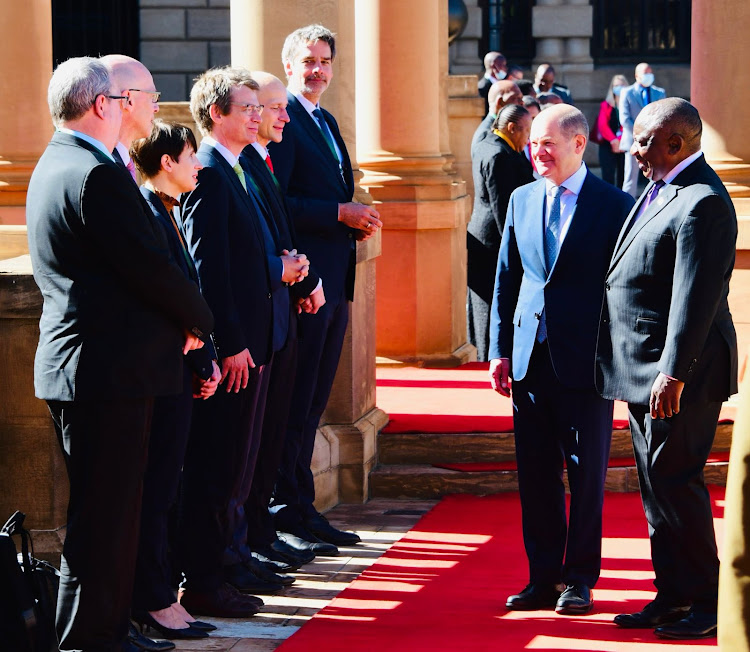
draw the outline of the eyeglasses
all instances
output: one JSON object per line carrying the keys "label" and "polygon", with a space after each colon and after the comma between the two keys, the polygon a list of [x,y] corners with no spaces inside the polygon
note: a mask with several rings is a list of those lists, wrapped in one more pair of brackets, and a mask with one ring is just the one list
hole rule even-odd
{"label": "eyeglasses", "polygon": [[238,103],[234,102],[231,102],[228,104],[240,107],[242,112],[249,115],[255,113],[258,115],[262,114],[264,109],[264,105],[260,104],[259,105]]}
{"label": "eyeglasses", "polygon": [[129,98],[126,96],[106,95],[103,96],[107,98],[115,100],[126,100]]}
{"label": "eyeglasses", "polygon": [[128,91],[142,92],[150,95],[151,103],[158,103],[161,93],[162,92],[156,91],[149,91],[133,88],[128,89]]}

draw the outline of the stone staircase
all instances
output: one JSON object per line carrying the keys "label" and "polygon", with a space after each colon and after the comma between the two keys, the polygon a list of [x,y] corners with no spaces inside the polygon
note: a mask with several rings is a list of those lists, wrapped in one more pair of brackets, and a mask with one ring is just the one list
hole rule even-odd
{"label": "stone staircase", "polygon": [[[501,462],[515,459],[513,433],[422,434],[385,434],[381,432],[378,436],[378,463],[371,473],[369,481],[371,498],[434,499],[447,494],[462,493],[481,495],[517,490],[517,471],[463,472],[437,468],[432,464],[474,462]],[[633,467],[609,467],[605,487],[610,491],[627,492],[638,491],[637,470]],[[610,458],[632,457],[630,430],[614,430]],[[713,449],[714,453],[729,451],[731,442],[732,424],[719,424],[717,428]],[[705,470],[706,483],[726,485],[727,463],[709,463]]]}

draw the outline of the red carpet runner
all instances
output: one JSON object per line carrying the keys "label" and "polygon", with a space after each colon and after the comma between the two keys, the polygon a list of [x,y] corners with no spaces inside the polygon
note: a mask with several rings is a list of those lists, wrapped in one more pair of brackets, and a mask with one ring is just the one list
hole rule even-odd
{"label": "red carpet runner", "polygon": [[[557,616],[553,611],[509,612],[504,606],[506,596],[523,588],[527,581],[527,564],[522,545],[518,496],[514,493],[482,497],[460,495],[446,497],[389,551],[278,649],[284,652],[386,651],[391,652],[449,651],[454,652],[538,650],[556,651],[629,652],[674,651],[698,648],[717,650],[715,639],[690,643],[660,641],[651,630],[622,630],[611,623],[614,614],[635,611],[654,596],[646,524],[638,494],[607,494],[605,503],[602,577],[594,591],[595,609],[590,615],[575,617]],[[717,533],[720,540],[724,489],[711,487]]]}
{"label": "red carpet runner", "polygon": [[[389,415],[390,421],[382,433],[488,433],[513,431],[512,408],[510,399],[501,396],[490,388],[488,374],[488,363],[469,363],[459,367],[447,369],[432,369],[412,367],[378,367],[376,371],[377,385],[377,405]],[[624,403],[616,402],[613,428],[618,429],[628,428],[627,409]],[[720,422],[733,421],[735,408],[722,408]]]}

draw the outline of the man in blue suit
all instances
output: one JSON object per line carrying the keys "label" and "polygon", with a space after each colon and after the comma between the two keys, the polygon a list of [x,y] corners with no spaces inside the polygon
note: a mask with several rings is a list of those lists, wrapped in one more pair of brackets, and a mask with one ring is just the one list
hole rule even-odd
{"label": "man in blue suit", "polygon": [[282,50],[282,59],[288,79],[288,112],[290,120],[281,143],[269,143],[269,151],[297,233],[299,248],[313,259],[325,292],[325,303],[315,315],[302,313],[299,326],[298,374],[295,382],[285,447],[274,498],[277,529],[285,533],[282,539],[295,547],[317,553],[336,554],[338,546],[359,542],[358,535],[334,529],[314,507],[315,489],[310,466],[318,423],[328,401],[339,360],[349,316],[349,301],[353,300],[356,241],[371,237],[382,225],[378,213],[373,207],[353,202],[354,183],[351,162],[334,117],[318,105],[332,78],[336,44],[333,34],[322,25],[308,25],[288,35]]}
{"label": "man in blue suit", "polygon": [[[511,195],[501,243],[491,314],[490,372],[493,389],[509,397],[509,378],[512,374],[515,440],[524,538],[531,576],[527,588],[507,599],[507,608],[528,611],[552,606],[561,614],[587,613],[594,605],[591,590],[600,575],[603,491],[611,437],[613,404],[596,393],[594,372],[598,325],[604,290],[604,277],[619,231],[634,200],[591,174],[581,162],[588,138],[588,126],[581,111],[563,104],[548,108],[535,119],[531,133],[532,154],[543,180],[520,187]],[[566,464],[571,495],[570,518],[567,523],[562,463]]]}
{"label": "man in blue suit", "polygon": [[620,142],[620,151],[627,153],[625,159],[624,178],[622,190],[635,198],[638,194],[638,180],[640,173],[638,164],[634,156],[629,153],[633,143],[633,129],[635,120],[643,108],[651,103],[665,98],[666,94],[663,88],[653,86],[654,76],[651,66],[643,61],[635,67],[635,83],[621,91],[619,102],[619,116],[622,127],[622,136]]}

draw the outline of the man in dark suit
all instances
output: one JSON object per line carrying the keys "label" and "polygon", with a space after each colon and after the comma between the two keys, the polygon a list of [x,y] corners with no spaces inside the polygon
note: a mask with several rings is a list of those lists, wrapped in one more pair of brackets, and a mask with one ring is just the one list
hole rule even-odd
{"label": "man in dark suit", "polygon": [[515,82],[508,80],[494,82],[490,88],[488,95],[489,110],[487,114],[475,131],[472,138],[471,151],[473,157],[477,143],[487,137],[491,130],[494,122],[501,109],[508,104],[516,104],[522,107],[523,101],[523,96],[518,86]]}
{"label": "man in dark suit", "polygon": [[338,364],[349,316],[349,301],[353,299],[356,241],[372,236],[382,226],[376,209],[353,201],[354,183],[351,162],[334,116],[319,107],[319,101],[332,79],[335,41],[332,33],[321,25],[311,25],[297,30],[287,37],[281,54],[288,80],[288,111],[290,120],[281,142],[269,144],[269,148],[277,178],[285,195],[301,248],[311,257],[323,282],[326,302],[316,315],[304,313],[300,316],[299,333],[298,372],[295,384],[285,446],[274,498],[274,507],[277,529],[285,533],[283,539],[298,548],[335,554],[338,546],[359,542],[359,536],[334,529],[314,507],[315,489],[310,466],[318,423],[327,403]]}
{"label": "man in dark suit", "polygon": [[474,185],[474,205],[471,219],[467,227],[467,332],[469,341],[477,347],[477,361],[487,361],[489,348],[489,316],[494,284],[494,278],[508,203],[511,194],[517,187],[534,181],[532,166],[523,153],[528,140],[532,122],[531,116],[525,108],[510,104],[502,109],[489,136],[478,143],[472,162]]}
{"label": "man in dark suit", "polygon": [[548,92],[554,93],[562,99],[564,103],[573,105],[572,97],[568,87],[555,82],[555,71],[552,65],[548,63],[543,63],[538,66],[535,76],[534,89],[537,94]]}
{"label": "man in dark suit", "polygon": [[122,116],[121,101],[106,65],[85,56],[62,63],[51,77],[48,94],[51,113],[57,130],[30,179],[27,208],[29,246],[35,278],[44,298],[35,368],[35,395],[47,401],[66,461],[70,483],[67,533],[62,556],[57,616],[57,631],[61,650],[135,650],[127,638],[140,517],[142,485],[153,397],[178,393],[182,386],[182,354],[203,344],[200,338],[211,332],[214,320],[196,285],[189,281],[170,259],[162,228],[144,211],[137,188],[116,165],[111,154],[117,140]]}
{"label": "man in dark suit", "polygon": [[[527,588],[507,599],[508,609],[527,610],[554,607],[561,614],[587,613],[594,605],[591,591],[600,573],[603,492],[611,439],[613,404],[596,393],[594,372],[597,332],[607,266],[621,226],[633,199],[588,172],[582,161],[589,130],[583,114],[572,106],[559,105],[542,112],[531,125],[531,143],[537,171],[546,179],[518,188],[511,196],[502,238],[491,313],[490,372],[493,389],[509,396],[508,376],[512,373],[515,441],[524,539],[531,575]],[[562,464],[566,463],[570,490],[570,518],[566,523],[566,503]]]}
{"label": "man in dark suit", "polygon": [[734,262],[737,222],[732,202],[720,179],[707,164],[700,150],[702,126],[697,110],[683,99],[671,98],[646,105],[634,123],[632,152],[650,184],[626,221],[607,272],[598,351],[598,386],[603,396],[627,401],[642,498],[649,527],[657,597],[638,613],[617,615],[614,622],[623,627],[655,628],[658,636],[669,638],[700,638],[716,634],[716,610],[719,562],[717,556],[710,501],[702,471],[711,449],[722,401],[737,391],[737,361],[736,338],[727,299]]}
{"label": "man in dark suit", "polygon": [[[270,561],[282,571],[295,568],[314,559],[314,552],[297,550],[278,539],[269,507],[278,474],[292,400],[292,390],[297,370],[297,316],[301,306],[314,315],[326,301],[320,278],[312,268],[304,280],[289,286],[290,306],[289,330],[285,344],[275,355],[269,385],[259,453],[260,460],[245,507],[248,525],[247,542],[257,559]],[[256,142],[246,147],[239,161],[260,191],[279,235],[279,245],[284,251],[295,251],[296,233],[277,179],[273,171],[273,162],[268,151],[269,143],[282,141],[284,128],[289,121],[286,88],[280,80],[267,72],[255,71],[251,76],[259,84],[258,97],[264,108]]]}
{"label": "man in dark suit", "polygon": [[286,341],[289,316],[289,302],[286,284],[306,275],[307,263],[305,256],[279,255],[274,233],[263,212],[262,201],[246,177],[238,161],[241,150],[256,139],[262,109],[256,96],[257,85],[245,69],[222,68],[209,70],[198,79],[191,92],[191,112],[204,137],[197,156],[204,167],[199,173],[197,188],[184,198],[180,214],[204,294],[216,317],[215,342],[224,384],[210,401],[196,401],[185,465],[181,534],[186,580],[180,600],[188,611],[209,615],[235,617],[253,615],[261,602],[239,594],[236,590],[256,593],[280,590],[282,584],[269,577],[237,548],[236,534],[245,530],[244,509],[257,459],[265,402],[273,355]]}
{"label": "man in dark suit", "polygon": [[493,51],[486,54],[483,61],[485,69],[485,73],[479,81],[477,85],[479,95],[484,99],[485,107],[485,112],[489,113],[489,101],[488,96],[490,88],[496,82],[506,79],[508,66],[505,56],[498,52]]}

